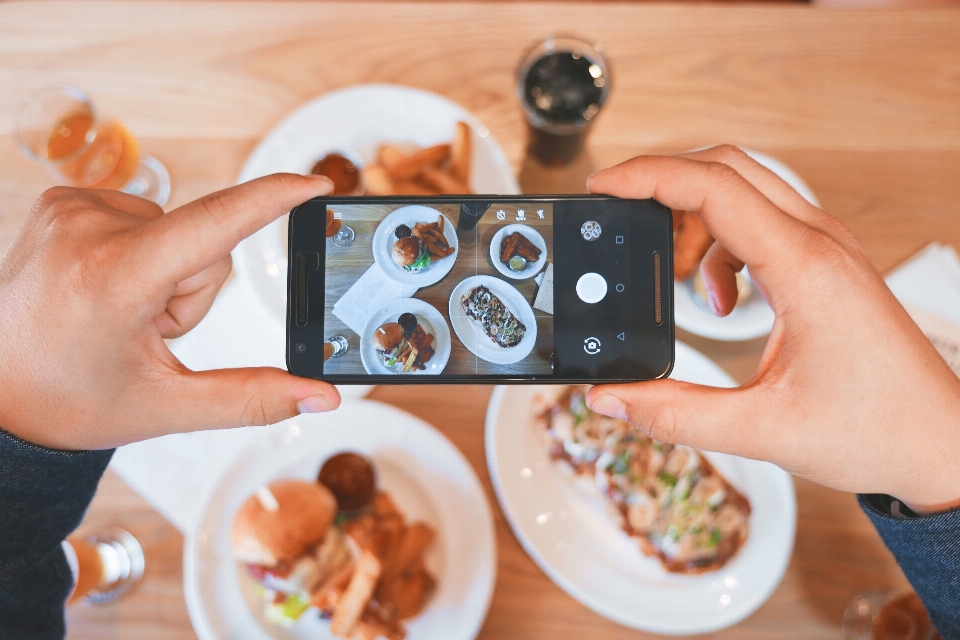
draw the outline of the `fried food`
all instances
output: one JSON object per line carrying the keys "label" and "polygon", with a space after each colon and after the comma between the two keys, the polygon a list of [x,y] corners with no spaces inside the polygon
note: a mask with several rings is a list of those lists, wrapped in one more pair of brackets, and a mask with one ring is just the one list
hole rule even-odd
{"label": "fried food", "polygon": [[527,238],[519,232],[515,232],[501,239],[501,261],[507,264],[512,256],[519,255],[529,262],[536,262],[542,253],[540,249]]}
{"label": "fried food", "polygon": [[674,276],[677,281],[686,281],[696,269],[714,240],[706,229],[700,216],[694,213],[684,212],[674,235]]}
{"label": "fried food", "polygon": [[466,122],[457,122],[450,142],[408,151],[396,143],[384,142],[377,151],[376,161],[364,168],[368,195],[394,195],[417,196],[468,194],[473,192],[469,189],[472,155],[471,130]]}

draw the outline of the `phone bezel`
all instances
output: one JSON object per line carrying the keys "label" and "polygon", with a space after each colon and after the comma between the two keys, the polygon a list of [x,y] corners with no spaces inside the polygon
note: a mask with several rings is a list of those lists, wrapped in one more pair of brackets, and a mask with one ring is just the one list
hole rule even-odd
{"label": "phone bezel", "polygon": [[[668,338],[670,358],[662,373],[653,378],[648,377],[560,378],[552,374],[548,376],[499,374],[464,375],[458,374],[425,376],[365,374],[337,374],[324,377],[321,357],[319,376],[312,371],[295,371],[291,364],[293,341],[291,336],[294,320],[295,257],[294,246],[295,238],[294,227],[297,211],[307,205],[349,202],[353,204],[457,204],[470,201],[515,203],[568,201],[585,202],[617,199],[606,195],[469,195],[432,196],[327,196],[314,198],[291,210],[288,221],[288,257],[285,353],[287,368],[291,374],[325,381],[334,384],[357,385],[382,384],[587,384],[635,382],[669,377],[675,362],[675,335],[673,281],[673,242],[671,231],[661,253],[661,303],[664,313],[663,322]],[[320,255],[319,286],[325,291],[325,270],[326,238],[322,234],[323,241],[310,246]],[[651,203],[669,213],[669,209],[653,199],[638,202]],[[323,336],[322,325],[318,333],[315,324],[310,330]],[[307,327],[298,327],[297,331],[304,331]]]}

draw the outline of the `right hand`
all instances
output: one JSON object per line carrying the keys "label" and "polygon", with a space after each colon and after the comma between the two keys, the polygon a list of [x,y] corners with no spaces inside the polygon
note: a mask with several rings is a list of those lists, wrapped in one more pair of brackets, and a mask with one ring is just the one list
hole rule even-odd
{"label": "right hand", "polygon": [[808,203],[784,182],[735,147],[720,147],[677,157],[639,157],[595,174],[587,182],[591,192],[631,198],[654,198],[673,209],[699,213],[715,242],[700,266],[715,313],[727,315],[738,298],[734,274],[746,265],[777,316],[755,376],[738,389],[719,389],[671,380],[595,386],[587,398],[592,410],[628,421],[655,439],[774,462],[789,472],[837,489],[863,493],[887,493],[922,512],[960,506],[960,382],[895,298],[850,231],[839,221]]}

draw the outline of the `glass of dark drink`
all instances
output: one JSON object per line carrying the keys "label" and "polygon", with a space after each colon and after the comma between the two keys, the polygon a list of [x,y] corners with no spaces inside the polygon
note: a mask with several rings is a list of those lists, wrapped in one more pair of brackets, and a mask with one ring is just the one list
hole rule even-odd
{"label": "glass of dark drink", "polygon": [[590,127],[609,96],[611,85],[610,71],[607,62],[597,46],[572,37],[558,37],[546,38],[530,50],[521,62],[517,75],[516,93],[527,119],[530,132],[529,153],[546,167],[561,167],[570,163],[580,154]]}

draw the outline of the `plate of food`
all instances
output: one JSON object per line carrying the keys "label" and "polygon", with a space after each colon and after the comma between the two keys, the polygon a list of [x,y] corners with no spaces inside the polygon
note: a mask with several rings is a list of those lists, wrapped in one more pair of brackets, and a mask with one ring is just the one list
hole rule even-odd
{"label": "plate of food", "polygon": [[[357,185],[352,193],[362,190],[370,195],[428,195],[454,191],[496,194],[520,194],[520,190],[509,161],[488,128],[471,113],[445,97],[414,88],[385,84],[365,84],[331,92],[307,102],[269,132],[250,155],[236,181],[240,183],[276,172],[310,173],[318,164],[331,166],[342,173]],[[286,215],[242,241],[232,255],[238,275],[249,281],[256,296],[280,327],[286,325],[287,219]]]}
{"label": "plate of food", "polygon": [[451,271],[457,258],[458,240],[456,232],[448,218],[436,209],[422,205],[407,205],[394,210],[377,226],[372,242],[372,248],[374,260],[386,277],[399,284],[420,287],[435,284]]}
{"label": "plate of food", "polygon": [[460,452],[438,431],[400,410],[374,402],[358,401],[329,414],[304,415],[269,428],[242,453],[206,497],[197,528],[188,533],[184,553],[185,596],[193,625],[201,640],[377,638],[471,639],[477,635],[485,617],[495,579],[496,560],[492,517],[479,480]]}
{"label": "plate of food", "polygon": [[479,275],[467,278],[456,285],[452,291],[449,303],[450,322],[457,336],[467,349],[483,360],[497,364],[510,364],[518,362],[530,354],[536,342],[537,334],[536,318],[530,305],[519,291],[507,282],[491,276]]}
{"label": "plate of food", "polygon": [[[584,404],[585,386],[514,386],[497,388],[491,400],[486,420],[486,452],[493,485],[508,522],[525,550],[554,582],[580,602],[604,616],[632,628],[663,634],[709,633],[737,623],[761,606],[779,585],[790,560],[795,532],[796,506],[791,476],[771,464],[651,441],[623,422],[591,413]],[[674,378],[725,388],[734,384],[717,366],[688,346],[678,342]]]}
{"label": "plate of food", "polygon": [[514,279],[527,279],[535,276],[545,267],[547,259],[547,248],[546,243],[540,233],[530,226],[519,224],[511,224],[500,229],[494,234],[490,244],[490,256],[495,268],[504,276]]}
{"label": "plate of food", "polygon": [[[713,339],[728,341],[748,340],[768,335],[772,329],[775,315],[746,269],[737,278],[739,296],[736,306],[728,316],[720,317],[714,315],[710,308],[705,287],[699,275],[699,265],[713,241],[698,215],[689,213],[675,213],[674,256],[675,278],[674,285],[675,321],[677,326],[694,334]],[[777,159],[755,151],[743,149],[749,156],[781,178],[811,204],[819,207],[819,201],[808,185],[789,167]]]}
{"label": "plate of food", "polygon": [[416,298],[402,298],[388,303],[372,314],[361,335],[361,360],[368,374],[379,375],[405,374],[420,375],[435,375],[441,373],[449,359],[451,351],[451,342],[449,328],[441,313],[429,303]]}

